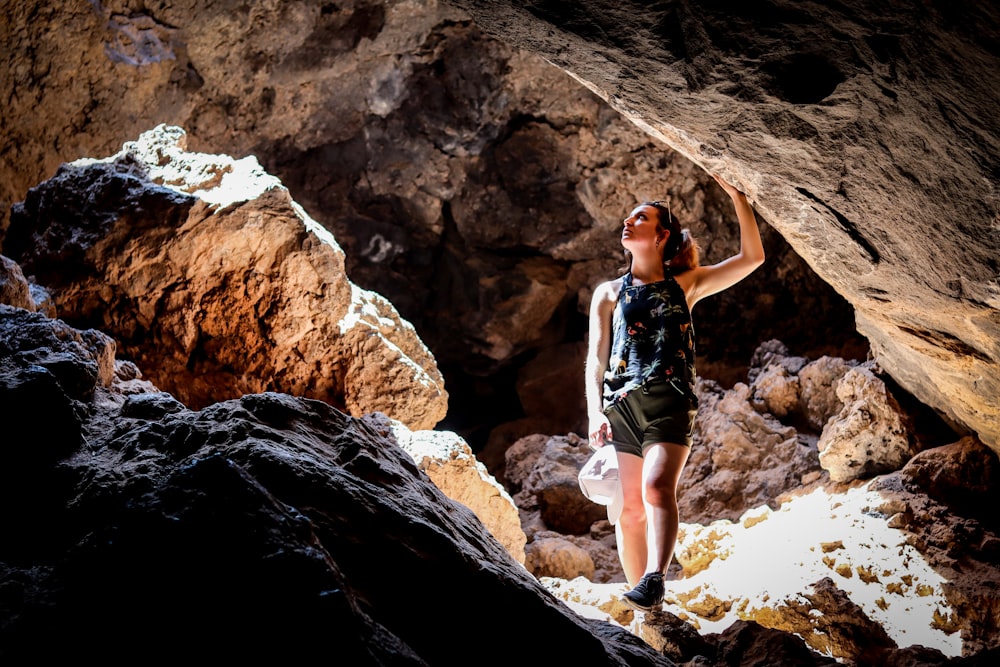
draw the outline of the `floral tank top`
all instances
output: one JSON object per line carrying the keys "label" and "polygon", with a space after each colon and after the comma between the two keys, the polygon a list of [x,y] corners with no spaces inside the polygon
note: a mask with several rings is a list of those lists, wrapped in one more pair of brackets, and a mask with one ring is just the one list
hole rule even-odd
{"label": "floral tank top", "polygon": [[695,348],[693,323],[683,290],[672,275],[661,281],[637,286],[632,284],[632,276],[630,272],[624,276],[612,322],[612,339],[609,363],[604,379],[604,403],[606,407],[622,398],[631,391],[651,381],[665,381],[691,400],[693,406],[698,405],[694,390],[695,376]]}

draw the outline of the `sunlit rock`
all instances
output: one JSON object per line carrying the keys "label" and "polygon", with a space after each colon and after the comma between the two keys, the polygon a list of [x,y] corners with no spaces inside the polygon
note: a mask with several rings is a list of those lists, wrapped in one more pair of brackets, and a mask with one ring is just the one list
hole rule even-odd
{"label": "sunlit rock", "polygon": [[357,415],[379,410],[416,429],[431,428],[445,416],[448,397],[434,359],[416,333],[385,298],[352,285],[345,274],[343,253],[330,233],[306,214],[276,178],[266,173],[252,156],[240,159],[185,151],[186,133],[178,127],[159,126],[104,160],[87,159],[63,166],[56,176],[35,188],[14,211],[4,246],[29,274],[49,289],[61,317],[107,330],[119,342],[119,353],[135,361],[155,384],[195,409],[224,398],[271,390],[324,400]]}
{"label": "sunlit rock", "polygon": [[15,262],[4,256],[0,255],[0,303],[32,311],[36,309],[29,284],[25,278],[20,266]]}
{"label": "sunlit rock", "polygon": [[[960,653],[961,639],[935,619],[955,613],[949,604],[946,581],[918,551],[908,544],[907,534],[889,528],[885,516],[864,512],[882,499],[876,491],[860,488],[833,495],[820,490],[786,501],[779,510],[762,515],[750,513],[740,523],[718,522],[703,528],[685,527],[680,549],[689,552],[701,550],[717,554],[708,566],[667,584],[669,592],[680,608],[694,613],[703,631],[728,626],[727,619],[737,617],[801,634],[814,648],[845,659],[864,648],[864,639],[832,638],[822,619],[828,613],[846,614],[845,618],[867,616],[866,628],[883,627],[890,639],[883,646],[923,644],[953,655]],[[833,592],[826,611],[808,612],[816,605],[808,601],[807,588],[828,577]],[[859,604],[861,613],[849,610]],[[848,641],[840,646],[829,642]],[[785,564],[775,568],[777,560]]]}
{"label": "sunlit rock", "polygon": [[[789,496],[777,511],[764,507],[746,512],[738,522],[721,520],[705,526],[683,522],[676,556],[684,565],[668,579],[666,614],[645,614],[637,628],[629,616],[613,616],[616,622],[645,636],[669,625],[661,617],[675,616],[694,626],[718,648],[718,633],[729,633],[742,621],[795,633],[821,654],[847,661],[888,651],[871,664],[890,664],[890,655],[917,647],[926,652],[922,665],[946,665],[955,655],[974,655],[992,646],[1000,623],[994,592],[1000,584],[996,556],[975,550],[961,550],[962,534],[996,535],[985,526],[955,514],[918,491],[903,489],[900,471],[860,486],[834,491],[819,489]],[[609,585],[542,581],[566,602],[581,601],[597,609],[610,610],[625,588]],[[894,526],[889,507],[908,508],[912,518],[906,527]],[[802,664],[825,664],[814,656]]]}
{"label": "sunlit rock", "polygon": [[391,438],[412,457],[419,468],[451,499],[461,503],[473,511],[516,561],[524,564],[526,535],[522,529],[518,512],[510,495],[474,456],[466,442],[452,432],[424,430],[412,431],[397,420],[393,420],[380,413],[371,413],[360,418],[383,437]]}
{"label": "sunlit rock", "polygon": [[818,442],[820,465],[829,472],[832,481],[845,482],[889,472],[900,468],[917,453],[918,447],[905,422],[905,416],[883,381],[872,372],[872,364],[868,363],[851,369],[845,373],[837,386],[836,393],[843,406],[840,413],[828,422]]}
{"label": "sunlit rock", "polygon": [[[797,599],[787,600],[773,611],[773,615],[762,611],[754,615],[759,622],[805,637],[807,642],[819,652],[861,664],[878,664],[879,654],[898,647],[881,625],[869,617],[862,608],[851,600],[848,594],[839,588],[832,578],[824,577],[815,583]],[[840,575],[848,576],[849,569],[842,569]]]}

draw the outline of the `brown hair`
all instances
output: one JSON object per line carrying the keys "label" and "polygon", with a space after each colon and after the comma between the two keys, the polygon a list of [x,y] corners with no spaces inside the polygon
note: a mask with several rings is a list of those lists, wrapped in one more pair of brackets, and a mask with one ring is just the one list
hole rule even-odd
{"label": "brown hair", "polygon": [[[666,230],[670,233],[663,253],[665,273],[671,275],[675,275],[697,267],[700,262],[700,248],[688,229],[681,229],[679,221],[672,215],[668,202],[658,200],[645,202],[640,205],[650,206],[656,209],[658,214],[658,227]],[[631,270],[631,253],[625,249],[625,262],[624,271]]]}

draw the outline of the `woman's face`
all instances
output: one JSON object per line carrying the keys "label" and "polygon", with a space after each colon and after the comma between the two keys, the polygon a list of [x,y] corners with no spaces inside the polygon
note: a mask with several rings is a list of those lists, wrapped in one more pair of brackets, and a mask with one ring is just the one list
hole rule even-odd
{"label": "woman's face", "polygon": [[623,228],[621,238],[622,245],[633,252],[641,247],[650,246],[655,247],[657,239],[664,240],[666,235],[659,224],[657,211],[653,206],[641,205],[635,208],[628,217],[623,220]]}

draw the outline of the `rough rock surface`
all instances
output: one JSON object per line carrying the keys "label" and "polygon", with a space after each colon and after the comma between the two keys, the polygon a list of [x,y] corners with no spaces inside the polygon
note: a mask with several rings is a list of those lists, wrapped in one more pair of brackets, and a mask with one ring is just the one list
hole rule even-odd
{"label": "rough rock surface", "polygon": [[843,405],[842,411],[828,421],[817,444],[820,464],[830,473],[830,478],[836,482],[847,482],[899,469],[917,453],[919,445],[911,435],[913,429],[907,428],[905,415],[886,388],[885,383],[876,377],[869,363],[846,371],[837,385],[836,395]]}
{"label": "rough rock surface", "polygon": [[31,292],[31,288],[19,264],[4,256],[0,255],[0,303],[34,311],[36,307]]}
{"label": "rough rock surface", "polygon": [[26,200],[15,207],[3,246],[11,258],[48,289],[60,317],[99,328],[116,337],[120,353],[146,369],[152,382],[194,408],[222,399],[266,391],[280,391],[327,401],[357,416],[378,410],[416,429],[432,428],[446,415],[447,391],[434,359],[409,323],[380,295],[358,288],[345,275],[343,253],[336,241],[292,200],[288,191],[252,158],[237,159],[186,152],[186,134],[179,128],[159,126],[105,160],[83,160],[62,166],[56,176],[31,190]]}
{"label": "rough rock surface", "polygon": [[510,495],[474,456],[468,444],[453,432],[425,430],[413,431],[397,420],[390,419],[381,413],[369,413],[360,418],[382,437],[390,438],[413,458],[419,469],[428,475],[432,482],[450,498],[465,505],[479,518],[513,558],[523,564],[525,560],[525,548],[526,537],[522,528],[518,511]]}
{"label": "rough rock surface", "polygon": [[773,415],[755,410],[750,401],[751,388],[740,382],[732,390],[724,390],[706,381],[700,381],[696,388],[700,403],[693,436],[699,446],[693,447],[682,476],[678,502],[685,520],[710,522],[720,518],[736,519],[745,509],[763,504],[773,504],[782,493],[801,486],[820,470],[815,447],[792,427],[781,422]]}
{"label": "rough rock surface", "polygon": [[859,329],[869,340],[881,366],[906,389],[1000,451],[1000,217],[1000,54],[1000,11],[995,4],[974,1],[904,5],[851,2],[811,6],[784,0],[748,4],[667,2],[655,5],[627,0],[570,0],[540,3],[527,0],[454,0],[487,32],[540,55],[574,75],[609,103],[695,163],[722,173],[746,190],[755,206],[817,272],[854,306]]}
{"label": "rough rock surface", "polygon": [[[632,634],[611,624],[583,619],[550,594],[513,559],[467,508],[448,499],[392,440],[323,402],[275,393],[251,394],[191,412],[162,392],[145,393],[114,375],[111,339],[74,329],[41,314],[0,304],[0,416],[5,432],[0,480],[0,659],[7,664],[75,660],[123,664],[154,648],[158,659],[181,660],[196,654],[208,659],[287,662],[315,660],[318,641],[338,663],[357,665],[452,665],[456,655],[482,655],[484,664],[509,664],[525,659],[522,642],[496,641],[496,637],[529,636],[543,627],[549,640],[532,647],[533,659],[604,665],[669,665],[669,661]],[[475,620],[441,642],[441,625],[455,616],[454,591],[492,602],[478,607]]]}
{"label": "rough rock surface", "polygon": [[[742,362],[720,361],[717,350],[733,341],[735,359],[782,331],[828,346],[854,317],[827,298],[809,299],[814,280],[774,234],[774,228],[855,306],[881,366],[904,388],[988,441],[996,416],[997,277],[996,9],[973,3],[928,4],[876,16],[872,5],[752,4],[724,17],[713,3],[657,5],[665,20],[620,2],[607,12],[598,2],[534,3],[492,41],[454,10],[429,2],[143,3],[110,2],[63,6],[5,5],[4,43],[10,54],[0,125],[0,235],[6,233],[10,207],[66,160],[108,153],[162,121],[184,126],[199,151],[259,156],[350,249],[350,270],[433,333],[443,357],[477,379],[459,386],[466,404],[505,414],[495,388],[514,380],[527,417],[505,426],[494,461],[516,433],[563,433],[548,422],[554,385],[571,405],[580,383],[574,360],[588,285],[616,268],[612,237],[624,206],[667,188],[712,259],[727,252],[727,210],[701,168],[718,169],[746,186],[764,220],[769,268],[699,311],[700,369],[731,381]],[[143,604],[138,589],[189,602],[205,590],[225,589],[220,599],[249,604],[221,617],[268,634],[348,627],[342,656],[359,664],[452,664],[454,655],[430,644],[454,606],[422,606],[425,636],[400,638],[399,588],[385,588],[367,549],[410,557],[420,604],[442,602],[433,581],[456,577],[452,549],[467,568],[470,590],[525,610],[511,630],[507,614],[479,619],[492,633],[467,648],[495,645],[495,630],[517,638],[544,632],[559,649],[548,661],[574,660],[563,648],[608,656],[607,664],[665,664],[609,623],[585,625],[536,611],[534,588],[506,556],[494,583],[496,546],[460,505],[450,505],[365,425],[321,404],[269,393],[192,410],[115,357],[112,338],[17,312],[0,366],[5,465],[0,468],[1,630],[27,631],[9,649],[64,624],[74,660],[110,627],[89,615],[98,595]],[[830,664],[807,646],[882,665],[996,665],[1000,547],[995,516],[997,457],[973,437],[924,450],[898,471],[864,484],[827,484],[814,448],[825,425],[845,406],[832,389],[855,364],[849,359],[810,362],[797,342],[794,355],[768,346],[745,386],[701,386],[724,416],[704,414],[703,435],[735,447],[695,466],[706,510],[684,529],[669,614],[636,617],[615,599],[621,583],[596,584],[573,572],[608,578],[609,525],[601,518],[578,536],[547,530],[534,493],[519,489],[528,565],[557,578],[544,583],[581,613],[627,626],[674,661],[696,664]],[[591,94],[513,44],[522,43],[565,67],[658,138],[636,131]],[[522,484],[552,437],[502,463]],[[546,517],[571,516],[575,502],[564,485],[550,495]],[[556,481],[572,476],[572,434],[556,445]],[[515,3],[468,2],[486,28]],[[421,501],[400,506],[385,493],[387,476],[409,488]],[[149,627],[130,615],[111,625],[142,642]],[[55,315],[48,288],[28,279],[37,310]],[[338,442],[345,473],[316,455],[328,440]],[[185,620],[155,608],[142,617],[169,631]],[[263,488],[236,468],[248,460],[273,483]],[[375,502],[370,515],[338,514],[358,498]],[[525,42],[522,27],[555,17],[557,23]],[[182,457],[195,451],[229,455],[233,462]],[[289,606],[291,617],[252,616],[262,602],[264,614]],[[349,559],[332,568],[318,546]],[[386,387],[366,375],[358,385],[378,393]],[[258,660],[261,646],[252,642],[235,647]],[[90,475],[69,494],[74,472]],[[302,647],[282,642],[282,659]],[[697,164],[663,150],[665,141]],[[741,459],[767,468],[739,470]],[[548,48],[570,33],[564,50]],[[72,233],[51,242],[80,243]]]}
{"label": "rough rock surface", "polygon": [[[995,639],[1000,620],[995,599],[1000,582],[995,518],[956,508],[954,501],[965,496],[960,489],[937,491],[949,505],[930,498],[906,468],[850,489],[827,484],[784,496],[777,512],[764,507],[745,512],[738,522],[719,520],[706,525],[683,523],[677,557],[682,566],[670,576],[665,612],[639,616],[615,603],[627,587],[619,583],[596,584],[585,580],[542,580],[555,594],[589,617],[606,619],[632,629],[655,646],[675,652],[684,633],[675,632],[675,617],[696,628],[702,638],[731,633],[741,620],[802,638],[816,653],[798,649],[803,659],[816,660],[824,654],[850,665],[917,664],[921,665],[986,664],[1000,652]],[[952,471],[982,456],[987,470],[995,469],[996,455],[980,443],[969,440],[933,450],[938,464]],[[754,664],[754,650],[745,645],[736,664]],[[919,663],[907,663],[901,658],[917,649],[925,651]],[[976,499],[988,502],[989,494]]]}
{"label": "rough rock surface", "polygon": [[[347,0],[333,4],[294,0],[247,3],[147,2],[140,7],[122,0],[60,6],[13,4],[5,14],[10,66],[0,70],[0,87],[11,92],[0,103],[0,231],[5,229],[10,208],[66,161],[109,154],[161,122],[185,128],[191,150],[240,157],[251,154],[284,184],[311,217],[332,231],[346,254],[347,272],[354,284],[387,297],[432,351],[449,387],[450,405],[445,427],[460,433],[478,453],[491,441],[488,467],[497,475],[505,446],[527,433],[582,433],[583,394],[578,353],[586,328],[584,320],[592,285],[617,273],[622,258],[617,231],[626,211],[643,198],[671,198],[674,212],[701,242],[706,261],[717,261],[736,248],[730,201],[706,172],[627,120],[572,78],[537,56],[485,35],[461,11],[433,0]],[[698,305],[699,370],[726,386],[744,377],[749,356],[760,341],[778,336],[797,353],[864,359],[868,343],[854,331],[853,309],[803,262],[761,214],[768,264],[741,284]]]}
{"label": "rough rock surface", "polygon": [[[963,664],[957,656],[986,656],[1000,651],[993,637],[1000,625],[995,596],[1000,587],[998,523],[992,512],[998,491],[997,455],[972,436],[954,441],[948,430],[913,430],[924,422],[893,396],[904,396],[871,362],[852,364],[826,357],[814,360],[791,355],[779,340],[759,345],[746,383],[726,390],[704,381],[697,386],[701,402],[691,459],[680,480],[679,503],[682,524],[674,563],[670,569],[666,611],[639,616],[619,603],[624,581],[620,565],[605,560],[613,551],[613,530],[595,504],[596,519],[587,532],[567,533],[564,516],[581,514],[582,493],[566,493],[567,468],[581,467],[589,452],[576,437],[525,436],[508,449],[506,471],[528,540],[526,566],[551,590],[583,614],[627,626],[677,662],[693,661],[698,641],[713,636],[712,651],[722,651],[728,637],[753,628],[738,664],[754,664],[754,656],[764,645],[784,656],[771,664],[822,664],[824,654],[850,665],[905,664],[919,648],[921,665]],[[819,422],[827,444],[854,453],[861,462],[850,485],[831,479],[841,468],[821,468]],[[865,420],[876,425],[890,422],[919,453],[900,459],[897,438],[860,438],[838,426]],[[561,496],[564,510],[541,512],[541,499]],[[779,404],[782,418],[767,410]],[[793,633],[803,641],[789,641],[784,633]],[[563,526],[552,531],[550,518]],[[693,626],[697,637],[684,636]]]}

